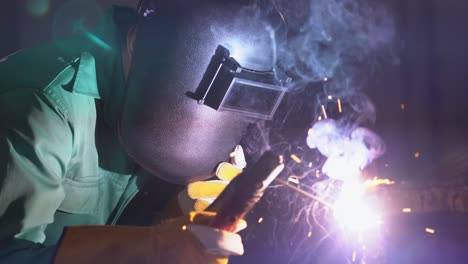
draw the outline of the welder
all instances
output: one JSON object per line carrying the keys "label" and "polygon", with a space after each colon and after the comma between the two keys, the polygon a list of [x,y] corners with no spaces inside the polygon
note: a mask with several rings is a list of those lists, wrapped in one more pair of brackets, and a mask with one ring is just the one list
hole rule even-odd
{"label": "welder", "polygon": [[103,18],[95,29],[70,38],[18,52],[0,61],[0,263],[192,263],[226,263],[229,256],[243,254],[241,238],[236,234],[207,226],[215,213],[194,213],[145,227],[115,225],[127,206],[149,182],[160,184],[162,200],[166,200],[163,184],[185,184],[210,178],[218,163],[227,157],[239,142],[247,126],[254,122],[271,119],[284,94],[287,80],[277,68],[278,48],[282,41],[282,18],[274,8],[244,1],[199,0],[195,1],[140,1],[136,10],[114,6]]}

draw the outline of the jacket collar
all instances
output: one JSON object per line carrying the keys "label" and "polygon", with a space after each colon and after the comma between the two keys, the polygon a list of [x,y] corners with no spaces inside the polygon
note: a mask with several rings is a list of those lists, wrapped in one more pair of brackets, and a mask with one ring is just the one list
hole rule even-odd
{"label": "jacket collar", "polygon": [[83,52],[80,57],[78,62],[79,62],[74,84],[72,89],[73,93],[90,96],[96,99],[100,99],[101,98],[97,82],[96,71],[95,58],[91,54],[87,52]]}
{"label": "jacket collar", "polygon": [[114,6],[105,13],[93,31],[81,31],[82,38],[86,44],[79,49],[81,49],[75,82],[73,86],[73,92],[93,97],[99,100],[98,107],[101,109],[104,120],[111,126],[116,126],[119,120],[124,99],[126,82],[124,78],[121,54],[121,34],[119,28],[119,19],[123,16],[132,16],[134,10],[127,8]]}

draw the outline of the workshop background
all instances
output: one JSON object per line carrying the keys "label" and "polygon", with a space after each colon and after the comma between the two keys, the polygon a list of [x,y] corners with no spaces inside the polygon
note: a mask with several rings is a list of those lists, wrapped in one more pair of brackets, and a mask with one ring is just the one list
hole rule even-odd
{"label": "workshop background", "polygon": [[[468,186],[468,35],[468,2],[460,0],[387,0],[397,22],[396,52],[400,55],[398,63],[388,63],[376,79],[371,80],[365,90],[377,107],[377,121],[374,130],[385,140],[387,147],[387,153],[376,162],[380,177],[409,182],[416,185],[441,185]],[[89,28],[111,4],[135,6],[137,1],[126,0],[18,0],[2,2],[0,9],[0,57],[55,39],[65,37],[71,33],[75,22],[80,20]],[[389,248],[392,256],[387,257],[385,263],[468,263],[468,228],[468,217],[462,214],[433,214],[400,216],[400,220],[403,231]],[[258,238],[246,241],[246,257],[232,259],[234,263],[301,263],[298,259],[291,261],[290,254],[281,253],[281,248],[275,248]],[[347,263],[335,255],[345,254],[334,250],[333,253],[315,253],[314,261],[309,263]],[[250,222],[250,227],[268,231],[270,221],[266,218],[260,223],[256,221]],[[432,226],[437,232],[433,235],[423,232],[426,226]]]}

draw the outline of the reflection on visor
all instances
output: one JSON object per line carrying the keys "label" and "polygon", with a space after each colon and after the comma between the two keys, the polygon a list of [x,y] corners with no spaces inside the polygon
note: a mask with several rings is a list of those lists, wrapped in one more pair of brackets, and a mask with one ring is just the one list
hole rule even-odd
{"label": "reflection on visor", "polygon": [[200,103],[208,106],[219,111],[229,111],[236,112],[250,117],[271,120],[282,99],[286,90],[284,84],[291,80],[282,81],[277,79],[273,70],[269,71],[257,71],[244,68],[233,58],[229,56],[229,50],[220,45],[212,59],[196,92],[191,96]]}
{"label": "reflection on visor", "polygon": [[234,78],[223,100],[220,105],[218,110],[223,111],[231,111],[241,113],[248,116],[264,119],[271,119],[280,103],[285,91],[282,87],[267,84],[238,78]]}

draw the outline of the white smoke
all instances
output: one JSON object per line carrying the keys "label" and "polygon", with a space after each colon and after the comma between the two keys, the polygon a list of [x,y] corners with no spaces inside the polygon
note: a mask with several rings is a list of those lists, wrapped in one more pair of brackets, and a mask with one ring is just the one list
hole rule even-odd
{"label": "white smoke", "polygon": [[335,78],[335,81],[327,86],[336,86],[326,88],[343,92],[343,90],[357,88],[349,86],[354,84],[357,64],[361,62],[374,63],[375,55],[379,53],[382,49],[390,46],[395,33],[394,21],[383,1],[351,0],[299,0],[294,2],[281,0],[275,0],[279,10],[284,12],[289,30],[287,46],[283,46],[282,62],[286,67],[305,81],[320,81],[326,78]]}
{"label": "white smoke", "polygon": [[[395,62],[393,53],[395,30],[394,18],[384,1],[354,0],[298,0],[290,7],[285,1],[277,0],[275,2],[279,10],[283,10],[290,29],[288,43],[281,54],[282,62],[289,71],[297,76],[296,89],[302,89],[312,82],[323,82],[323,90],[312,103],[316,105],[316,117],[322,114],[322,106],[326,108],[331,102],[327,97],[340,99],[347,109],[339,115],[314,123],[307,139],[309,147],[318,149],[326,158],[321,171],[334,179],[345,180],[346,175],[360,175],[360,171],[385,151],[385,145],[378,135],[363,126],[375,122],[375,108],[369,98],[362,93],[367,81],[383,62]],[[296,11],[296,16],[291,15]]]}
{"label": "white smoke", "polygon": [[378,135],[367,129],[360,126],[348,131],[342,127],[333,119],[325,119],[314,124],[309,133],[307,139],[307,143],[310,148],[317,148],[327,159],[323,165],[322,172],[326,174],[333,179],[345,181],[350,180],[354,181],[360,175],[360,171],[363,169],[375,159],[384,153],[385,149],[385,145]]}

